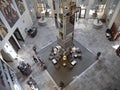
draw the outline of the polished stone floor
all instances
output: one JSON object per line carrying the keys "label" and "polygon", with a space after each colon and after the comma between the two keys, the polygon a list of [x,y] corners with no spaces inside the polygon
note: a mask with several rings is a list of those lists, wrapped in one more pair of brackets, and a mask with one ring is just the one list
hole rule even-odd
{"label": "polished stone floor", "polygon": [[[82,19],[80,20],[78,20],[75,25],[75,35],[74,39],[77,41],[88,50],[93,54],[96,55],[97,52],[101,52],[102,54],[99,60],[95,62],[90,66],[83,72],[79,75],[73,77],[74,79],[73,81],[68,84],[65,88],[65,90],[113,90],[115,89],[120,90],[120,84],[119,86],[120,80],[120,58],[116,56],[114,47],[120,43],[120,37],[118,40],[114,41],[108,41],[105,35],[106,26],[104,26],[101,29],[97,30],[93,28],[93,19],[84,20]],[[36,24],[33,26],[36,26],[38,28],[38,32],[36,37],[34,38],[30,38],[28,35],[24,43],[18,54],[18,56],[24,60],[24,61],[29,63],[32,67],[33,72],[32,73],[30,76],[31,76],[34,78],[38,85],[40,89],[41,90],[58,90],[61,88],[59,88],[54,80],[47,70],[43,71],[41,69],[39,64],[35,64],[32,58],[33,54],[34,55],[36,54],[32,51],[32,47],[35,45],[37,48],[37,52],[39,52],[44,48],[48,46],[54,42],[55,40],[56,42],[56,34],[57,32],[55,28],[53,19],[51,18],[49,18],[46,26],[40,26]],[[20,81],[22,82],[22,87],[23,85],[24,90],[30,90],[28,84],[27,86],[26,82],[28,78],[23,79],[23,77],[20,77]],[[14,66],[16,65],[14,64],[13,64]]]}

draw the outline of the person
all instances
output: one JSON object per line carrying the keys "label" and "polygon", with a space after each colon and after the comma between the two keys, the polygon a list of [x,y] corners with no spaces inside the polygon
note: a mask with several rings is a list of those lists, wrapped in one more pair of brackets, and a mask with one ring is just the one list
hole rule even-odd
{"label": "person", "polygon": [[40,63],[43,70],[47,69],[47,67],[44,62],[40,59],[40,56],[38,59]]}
{"label": "person", "polygon": [[37,84],[33,78],[31,77],[28,79],[33,82],[31,83],[34,85],[36,85]]}
{"label": "person", "polygon": [[27,83],[31,88],[32,85],[32,81],[28,80]]}
{"label": "person", "polygon": [[108,39],[108,40],[112,41],[112,33],[111,29],[108,28],[106,31],[106,36]]}
{"label": "person", "polygon": [[97,59],[98,61],[101,54],[101,52],[98,52],[96,57],[96,61]]}
{"label": "person", "polygon": [[[31,76],[27,82],[28,85],[30,86],[32,90],[36,89],[39,90],[37,84],[33,78]],[[36,86],[37,86],[37,87],[36,88]]]}
{"label": "person", "polygon": [[59,86],[60,88],[61,86],[61,90],[63,90],[64,86],[65,86],[63,81],[60,81]]}
{"label": "person", "polygon": [[36,54],[37,54],[36,47],[35,45],[33,48],[33,50],[35,53]]}
{"label": "person", "polygon": [[38,63],[37,57],[36,59],[34,55],[33,58],[33,59],[35,63]]}

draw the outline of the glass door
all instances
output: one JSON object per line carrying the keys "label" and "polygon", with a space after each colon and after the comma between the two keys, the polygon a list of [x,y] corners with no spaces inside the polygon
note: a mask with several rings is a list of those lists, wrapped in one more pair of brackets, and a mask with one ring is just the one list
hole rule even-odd
{"label": "glass door", "polygon": [[14,33],[14,35],[20,45],[21,45],[21,47],[24,42],[24,40],[18,28],[17,28]]}
{"label": "glass door", "polygon": [[80,18],[85,18],[86,13],[86,9],[81,9],[81,13]]}

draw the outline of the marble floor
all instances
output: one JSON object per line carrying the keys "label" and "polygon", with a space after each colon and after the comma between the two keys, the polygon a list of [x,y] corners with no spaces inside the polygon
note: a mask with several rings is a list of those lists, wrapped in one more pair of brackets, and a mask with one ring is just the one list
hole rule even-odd
{"label": "marble floor", "polygon": [[[80,75],[73,77],[74,79],[71,83],[64,88],[64,90],[116,90],[114,89],[120,90],[120,84],[119,86],[120,80],[120,58],[116,56],[114,47],[120,43],[120,37],[118,40],[114,41],[108,41],[105,35],[106,26],[105,25],[100,29],[98,30],[94,29],[93,24],[93,19],[87,19],[89,20],[80,19],[82,20],[78,20],[75,24],[75,32],[74,39],[76,40],[82,45],[89,50],[92,54],[96,55],[98,51],[102,53],[100,60],[96,60],[96,62],[95,62],[83,72]],[[34,56],[35,54],[32,49],[33,45],[37,47],[37,52],[51,44],[52,42],[56,41],[56,35],[57,31],[56,31],[54,22],[52,18],[48,18],[48,21],[46,25],[45,26],[41,26],[36,23],[34,26],[35,26],[38,28],[38,32],[35,38],[30,38],[28,35],[21,49],[19,50],[18,55],[21,58],[32,66],[32,72],[30,76],[34,77],[33,78],[37,83],[40,89],[41,90],[60,90],[60,89],[50,75],[47,70],[43,71],[41,69],[39,64],[35,64],[32,58],[33,54]],[[24,90],[30,90],[29,86],[26,84],[27,78],[24,79],[20,77],[21,85],[23,86]]]}

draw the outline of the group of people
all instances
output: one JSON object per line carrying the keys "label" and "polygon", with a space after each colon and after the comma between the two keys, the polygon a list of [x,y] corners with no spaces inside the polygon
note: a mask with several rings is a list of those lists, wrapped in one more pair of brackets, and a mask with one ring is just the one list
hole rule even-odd
{"label": "group of people", "polygon": [[[47,67],[44,62],[40,59],[40,57],[35,56],[37,57],[33,56],[33,60],[35,63],[39,63],[42,69],[43,70],[47,69]],[[35,45],[33,48],[33,50],[35,53],[36,54],[37,54],[37,50],[35,49],[37,49]]]}
{"label": "group of people", "polygon": [[[26,82],[30,87],[32,90],[40,90],[35,80],[34,80],[31,76],[27,82]],[[47,68],[47,67],[44,62],[39,58],[41,57],[38,57],[34,55],[33,54],[33,58],[32,56],[34,63],[40,64],[42,70],[48,69]],[[36,54],[37,54],[36,47],[34,45],[33,50],[35,53]]]}
{"label": "group of people", "polygon": [[[27,83],[30,87],[32,90],[40,90],[37,83],[36,82],[31,76],[28,81],[27,82]],[[65,85],[63,81],[60,81],[59,84],[59,86],[61,89],[62,90],[64,89]]]}
{"label": "group of people", "polygon": [[31,74],[32,70],[31,71],[31,67],[27,62],[27,64],[21,61],[17,67],[23,75],[28,76]]}
{"label": "group of people", "polygon": [[44,62],[39,58],[41,57],[36,58],[38,57],[33,56],[33,59],[35,63],[39,63],[40,65],[42,70],[48,69],[47,68],[47,67]]}

